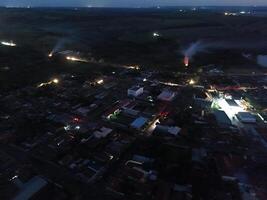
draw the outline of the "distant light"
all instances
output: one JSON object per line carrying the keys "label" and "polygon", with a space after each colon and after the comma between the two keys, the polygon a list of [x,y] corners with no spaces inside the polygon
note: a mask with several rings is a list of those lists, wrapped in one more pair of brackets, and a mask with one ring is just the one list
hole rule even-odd
{"label": "distant light", "polygon": [[53,83],[58,84],[59,82],[59,80],[55,78],[55,79],[52,80]]}
{"label": "distant light", "polygon": [[257,114],[260,119],[265,122],[264,116],[263,118],[259,113]]}
{"label": "distant light", "polygon": [[54,84],[58,84],[59,83],[59,79],[56,78],[48,82],[42,83],[41,83],[36,87],[38,88],[49,85]]}
{"label": "distant light", "polygon": [[70,125],[66,125],[68,126],[64,126],[64,128],[66,131],[70,130]]}
{"label": "distant light", "polygon": [[72,120],[75,122],[79,122],[80,120],[80,119],[76,117]]}
{"label": "distant light", "polygon": [[100,80],[99,81],[98,79],[97,84],[103,84],[104,82],[104,80],[102,79]]}
{"label": "distant light", "polygon": [[225,12],[224,15],[227,16],[237,16],[237,13],[227,12]]}
{"label": "distant light", "polygon": [[190,85],[194,85],[195,83],[195,82],[192,78],[189,82]]}
{"label": "distant light", "polygon": [[67,56],[66,59],[70,61],[79,62],[89,62],[85,59],[80,58],[69,56]]}
{"label": "distant light", "polygon": [[144,77],[143,82],[146,82],[148,80],[145,78]]}
{"label": "distant light", "polygon": [[139,70],[140,68],[140,66],[136,65],[133,65],[129,66],[125,66],[126,68],[131,69]]}
{"label": "distant light", "polygon": [[66,59],[69,60],[74,61],[78,61],[80,59],[73,57],[67,56]]}
{"label": "distant light", "polygon": [[46,83],[42,83],[37,86],[39,88],[44,86],[45,84]]}
{"label": "distant light", "polygon": [[11,181],[19,177],[17,176],[19,175],[16,175],[14,176],[10,179],[9,180]]}
{"label": "distant light", "polygon": [[11,41],[12,42],[8,42],[2,41],[1,44],[5,46],[15,47],[17,45]]}
{"label": "distant light", "polygon": [[184,63],[185,67],[188,67],[189,65],[189,58],[190,57],[186,56],[184,58]]}
{"label": "distant light", "polygon": [[[222,110],[226,113],[229,118],[231,119],[239,112],[244,112],[244,109],[238,105],[239,106],[230,106],[224,98],[219,98],[221,99],[215,99],[214,102],[215,100],[221,109]],[[236,100],[234,101],[237,103],[239,103]]]}
{"label": "distant light", "polygon": [[240,14],[246,14],[246,12],[244,11],[240,11]]}
{"label": "distant light", "polygon": [[78,130],[80,129],[80,126],[76,126],[75,129]]}
{"label": "distant light", "polygon": [[153,37],[160,37],[160,34],[156,32],[154,32],[153,35]]}
{"label": "distant light", "polygon": [[48,57],[52,57],[53,55],[53,53],[49,53]]}

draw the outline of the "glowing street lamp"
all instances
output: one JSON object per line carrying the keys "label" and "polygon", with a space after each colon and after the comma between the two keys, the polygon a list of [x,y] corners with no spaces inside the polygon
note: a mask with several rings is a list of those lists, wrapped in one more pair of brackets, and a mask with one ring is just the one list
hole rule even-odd
{"label": "glowing street lamp", "polygon": [[97,84],[103,84],[105,82],[103,81],[105,80],[101,79],[97,81]]}
{"label": "glowing street lamp", "polygon": [[196,82],[192,79],[190,79],[189,82],[190,85],[194,85],[195,83]]}
{"label": "glowing street lamp", "polygon": [[59,82],[60,81],[56,78],[51,81],[55,84],[58,84]]}

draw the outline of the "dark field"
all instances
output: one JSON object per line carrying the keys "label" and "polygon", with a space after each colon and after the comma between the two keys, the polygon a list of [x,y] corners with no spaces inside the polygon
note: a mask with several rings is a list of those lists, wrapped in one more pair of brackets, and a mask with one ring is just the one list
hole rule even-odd
{"label": "dark field", "polygon": [[[267,36],[267,29],[266,18],[248,16],[226,17],[219,11],[206,10],[202,11],[189,11],[185,13],[179,13],[177,9],[56,9],[10,9],[0,8],[0,40],[8,41],[13,40],[18,46],[14,48],[0,46],[0,89],[6,89],[23,84],[31,84],[39,82],[59,73],[69,72],[69,73],[90,75],[111,72],[116,64],[128,65],[137,64],[143,67],[175,71],[183,68],[181,50],[193,42],[200,40],[206,40],[242,44],[238,49],[227,48],[202,53],[196,56],[192,65],[197,67],[201,65],[212,64],[222,65],[226,69],[235,69],[239,70],[248,69],[259,70],[255,62],[248,61],[241,56],[242,52],[257,53],[264,53],[264,47],[254,50],[254,44],[264,44]],[[68,63],[64,61],[59,62],[52,61],[47,58],[48,53],[63,40],[59,50],[74,50],[103,61],[101,65],[88,63]],[[154,31],[160,33],[161,37],[157,38],[152,37]]]}

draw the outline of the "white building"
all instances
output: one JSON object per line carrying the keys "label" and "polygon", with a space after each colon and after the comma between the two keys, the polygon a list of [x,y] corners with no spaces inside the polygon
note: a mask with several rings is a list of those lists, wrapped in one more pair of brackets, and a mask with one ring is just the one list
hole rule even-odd
{"label": "white building", "polygon": [[144,92],[144,88],[139,86],[134,86],[129,89],[128,90],[128,96],[131,96],[136,97],[140,95]]}

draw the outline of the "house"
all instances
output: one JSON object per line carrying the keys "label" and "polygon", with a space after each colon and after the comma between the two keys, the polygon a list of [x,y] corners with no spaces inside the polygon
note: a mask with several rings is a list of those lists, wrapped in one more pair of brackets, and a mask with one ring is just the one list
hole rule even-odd
{"label": "house", "polygon": [[142,117],[138,117],[138,118],[134,120],[131,124],[131,127],[136,129],[140,129],[145,125],[148,120],[147,118]]}
{"label": "house", "polygon": [[93,133],[96,138],[98,138],[98,139],[107,137],[112,131],[112,129],[104,127],[100,128],[102,129],[96,131]]}
{"label": "house", "polygon": [[181,130],[182,129],[176,126],[171,126],[157,125],[154,131],[155,134],[167,135],[178,136]]}
{"label": "house", "polygon": [[239,112],[238,111],[237,116],[241,122],[246,123],[256,123],[256,119],[251,113],[247,112]]}
{"label": "house", "polygon": [[23,184],[22,185],[19,192],[15,197],[14,200],[25,200],[30,199],[43,188],[48,184],[46,180],[45,180],[39,176],[35,176],[27,182]]}
{"label": "house", "polygon": [[139,86],[134,86],[129,89],[128,90],[128,96],[135,97],[139,96],[140,95],[144,92],[144,88]]}
{"label": "house", "polygon": [[161,94],[156,98],[163,101],[171,101],[175,98],[176,94],[177,93],[169,90],[165,90],[161,92]]}

